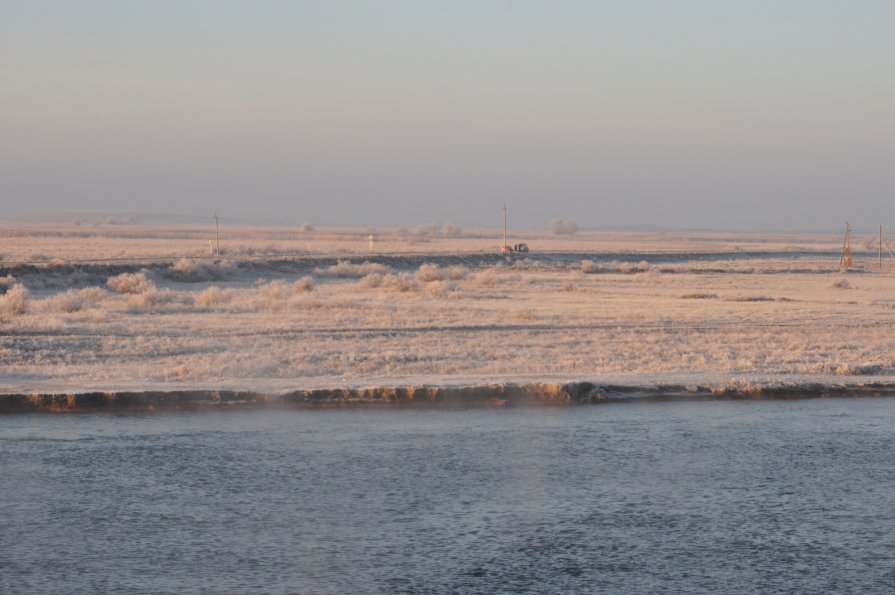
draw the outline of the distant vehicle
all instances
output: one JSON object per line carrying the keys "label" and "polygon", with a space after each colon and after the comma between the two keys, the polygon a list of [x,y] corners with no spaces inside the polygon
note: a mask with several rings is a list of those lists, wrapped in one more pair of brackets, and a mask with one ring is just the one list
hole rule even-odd
{"label": "distant vehicle", "polygon": [[506,245],[502,246],[501,253],[506,253],[519,252],[526,253],[530,251],[529,246],[525,243],[517,243],[512,246]]}

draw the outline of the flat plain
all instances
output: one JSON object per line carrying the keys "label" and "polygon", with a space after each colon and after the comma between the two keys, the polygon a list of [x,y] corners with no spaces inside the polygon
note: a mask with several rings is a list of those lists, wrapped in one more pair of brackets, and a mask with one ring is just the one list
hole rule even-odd
{"label": "flat plain", "polygon": [[839,269],[840,238],[833,234],[753,234],[650,231],[583,231],[559,237],[544,231],[513,231],[508,243],[527,242],[531,252],[500,255],[501,233],[495,229],[344,229],[225,226],[220,237],[220,256],[208,255],[214,232],[199,225],[86,225],[28,223],[0,225],[0,393],[15,394],[91,391],[218,389],[275,392],[315,388],[395,386],[467,386],[487,383],[584,381],[637,386],[672,384],[715,388],[786,385],[858,385],[890,382],[895,371],[895,268],[888,254],[879,267],[873,237],[855,237],[855,264],[847,273]]}

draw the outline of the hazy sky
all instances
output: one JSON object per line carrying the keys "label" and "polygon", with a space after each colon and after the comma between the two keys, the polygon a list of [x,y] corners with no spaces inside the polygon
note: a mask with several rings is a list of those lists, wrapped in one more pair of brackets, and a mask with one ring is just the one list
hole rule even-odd
{"label": "hazy sky", "polygon": [[44,210],[150,211],[325,223],[400,225],[451,220],[461,225],[497,225],[504,201],[517,224],[542,227],[552,218],[573,219],[581,226],[651,224],[735,229],[836,228],[847,219],[859,224],[895,226],[895,2],[866,0],[542,1],[268,1],[182,0],[174,2],[0,0],[0,217]]}

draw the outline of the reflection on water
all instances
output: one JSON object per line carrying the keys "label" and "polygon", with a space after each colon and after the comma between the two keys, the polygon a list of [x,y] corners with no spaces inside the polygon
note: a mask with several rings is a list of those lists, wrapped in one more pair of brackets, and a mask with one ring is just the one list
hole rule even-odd
{"label": "reflection on water", "polygon": [[163,414],[19,415],[0,417],[0,480],[0,592],[394,592],[606,591],[769,592],[778,590],[871,592],[895,589],[895,464],[895,399],[643,404],[497,410],[240,411]]}

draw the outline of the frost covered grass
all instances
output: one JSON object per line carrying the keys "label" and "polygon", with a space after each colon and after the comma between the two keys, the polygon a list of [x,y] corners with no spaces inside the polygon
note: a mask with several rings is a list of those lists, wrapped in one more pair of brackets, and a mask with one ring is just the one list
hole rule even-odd
{"label": "frost covered grass", "polygon": [[28,311],[29,293],[27,289],[21,284],[14,284],[4,294],[0,295],[0,314],[8,316],[19,316],[23,315]]}
{"label": "frost covered grass", "polygon": [[[564,260],[483,258],[448,255],[441,259],[390,259],[387,264],[333,255],[314,264],[263,262],[258,265],[181,261],[155,266],[141,264],[107,275],[56,266],[0,274],[0,388],[140,387],[144,385],[283,386],[377,383],[392,379],[447,382],[482,378],[512,381],[531,378],[642,379],[659,383],[670,378],[703,379],[721,386],[744,379],[832,378],[846,380],[895,376],[895,272],[868,268],[842,276],[835,263],[815,254],[737,258],[726,252],[696,251],[706,244],[695,240],[681,244],[673,257],[580,256]],[[573,241],[588,235],[579,230]]]}
{"label": "frost covered grass", "polygon": [[109,288],[113,291],[120,294],[142,294],[154,289],[154,284],[147,276],[145,272],[137,273],[125,273],[109,278],[106,283]]}

